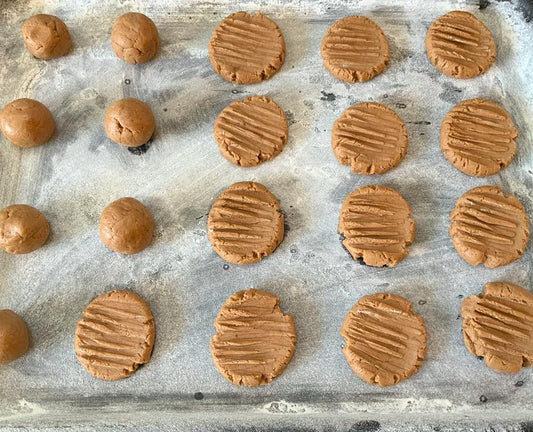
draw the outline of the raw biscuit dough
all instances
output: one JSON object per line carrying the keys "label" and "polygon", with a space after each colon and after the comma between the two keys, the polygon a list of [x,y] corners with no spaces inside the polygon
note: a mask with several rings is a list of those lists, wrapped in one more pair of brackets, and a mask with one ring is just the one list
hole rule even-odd
{"label": "raw biscuit dough", "polygon": [[71,50],[72,44],[71,36],[67,27],[63,21],[56,16],[43,14],[37,14],[25,21],[22,27],[22,37],[28,51],[34,56],[41,59],[54,59],[65,55]]}
{"label": "raw biscuit dough", "polygon": [[55,124],[53,116],[46,106],[35,100],[24,98],[15,100],[4,107],[0,112],[0,127],[5,137],[12,143],[20,147],[27,148],[41,145],[49,141],[55,130]]}
{"label": "raw biscuit dough", "polygon": [[151,212],[140,202],[134,198],[126,197],[117,200],[109,204],[102,213],[100,221],[100,238],[103,244],[109,248],[117,252],[128,255],[135,254],[140,252],[150,245],[154,232],[154,221]]}
{"label": "raw biscuit dough", "polygon": [[29,349],[30,337],[28,328],[25,322],[19,315],[12,311],[7,309],[0,310],[0,364],[8,363],[20,357]]}
{"label": "raw biscuit dough", "polygon": [[488,28],[472,14],[464,11],[452,11],[440,17],[429,27],[425,41],[427,57],[436,68],[446,75],[458,78],[472,78],[484,73],[492,64],[496,56],[496,45]]}
{"label": "raw biscuit dough", "polygon": [[455,208],[451,214],[451,222],[449,232],[456,250],[463,259],[473,266],[484,263],[485,267],[492,268],[508,264],[518,259],[523,253],[526,247],[529,236],[529,221],[523,205],[514,195],[504,195],[500,188],[496,186],[481,186],[466,192],[457,202]]}
{"label": "raw biscuit dough", "polygon": [[139,366],[149,362],[154,345],[156,332],[154,319],[149,306],[142,298],[133,292],[122,290],[115,290],[96,297],[86,308],[83,312],[83,318],[78,322],[75,333],[75,350],[77,358],[89,373],[99,379],[112,381],[122,379],[130,376],[137,370]]}
{"label": "raw biscuit dough", "polygon": [[385,293],[381,293],[363,297],[354,305],[345,318],[340,332],[346,342],[342,350],[350,367],[364,381],[371,384],[377,384],[382,387],[393,385],[408,378],[418,370],[422,363],[426,353],[427,334],[424,321],[422,317],[415,315],[410,302],[401,296]]}
{"label": "raw biscuit dough", "polygon": [[253,96],[240,100],[234,101],[222,111],[215,122],[214,133],[220,153],[229,161],[237,165],[246,167],[258,165],[275,157],[281,152],[288,138],[288,122],[284,112],[273,100],[263,96]]}
{"label": "raw biscuit dough", "polygon": [[360,188],[351,193],[343,203],[340,216],[339,231],[344,237],[343,244],[355,260],[362,259],[365,264],[378,267],[383,266],[395,267],[408,253],[407,248],[414,240],[416,223],[411,219],[411,209],[409,205],[398,192],[391,188],[380,186],[369,185]]}
{"label": "raw biscuit dough", "polygon": [[343,81],[353,83],[359,81],[368,81],[383,72],[390,59],[390,53],[388,41],[381,28],[373,21],[363,16],[348,16],[337,21],[328,29],[322,41],[321,51],[324,67],[334,76]]}
{"label": "raw biscuit dough", "polygon": [[224,191],[215,201],[209,213],[207,226],[209,238],[216,253],[228,262],[236,264],[250,264],[258,261],[272,253],[281,242],[284,235],[284,217],[281,213],[279,203],[273,194],[263,185],[253,182],[240,182],[234,184]]}
{"label": "raw biscuit dough", "polygon": [[215,366],[224,377],[236,385],[255,386],[268,384],[284,370],[294,354],[297,337],[292,315],[281,312],[279,305],[279,298],[269,293],[254,289],[236,292],[224,303],[214,323],[217,333],[211,340],[211,352]]}
{"label": "raw biscuit dough", "polygon": [[273,76],[281,67],[285,58],[285,42],[280,29],[276,23],[261,13],[251,15],[246,12],[237,12],[227,17],[221,21],[214,31],[208,47],[210,61],[215,71],[222,77],[237,84],[250,84],[260,82]]}
{"label": "raw biscuit dough", "polygon": [[533,294],[521,287],[507,282],[488,282],[480,296],[471,296],[465,299],[462,304],[461,313],[463,320],[463,333],[465,345],[474,356],[483,357],[487,366],[496,371],[506,373],[519,373],[522,367],[533,367]]}
{"label": "raw biscuit dough", "polygon": [[112,29],[111,38],[112,47],[117,57],[131,64],[146,63],[154,58],[158,50],[160,44],[160,40],[157,28],[153,21],[148,17],[140,13],[130,12],[119,17],[115,22]]}
{"label": "raw biscuit dough", "polygon": [[114,102],[108,109],[105,114],[104,125],[107,136],[113,141],[119,144],[129,147],[138,147],[148,142],[154,133],[155,125],[155,120],[150,106],[146,103],[137,99],[131,98],[126,98]]}
{"label": "raw biscuit dough", "polygon": [[32,252],[41,247],[46,241],[50,233],[50,229],[48,221],[40,211],[33,207],[21,204],[17,204],[6,207],[0,211],[0,248],[11,254],[24,254]]}
{"label": "raw biscuit dough", "polygon": [[352,106],[345,110],[340,117],[335,121],[332,132],[332,147],[335,155],[341,164],[351,166],[354,173],[366,175],[385,173],[399,164],[406,154],[408,143],[408,134],[400,117],[391,109],[384,105],[373,102],[364,102]]}

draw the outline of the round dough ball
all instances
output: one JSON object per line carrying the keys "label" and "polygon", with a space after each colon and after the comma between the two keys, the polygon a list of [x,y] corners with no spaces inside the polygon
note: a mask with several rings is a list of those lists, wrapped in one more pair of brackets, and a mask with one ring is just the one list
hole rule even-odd
{"label": "round dough ball", "polygon": [[0,310],[0,364],[8,363],[22,356],[29,349],[30,337],[28,327],[22,318],[11,310],[6,309],[4,310]]}
{"label": "round dough ball", "polygon": [[147,143],[153,134],[155,127],[155,119],[149,105],[142,101],[132,98],[126,98],[117,101],[110,106],[105,115],[104,124],[107,136],[113,141],[119,144],[130,147],[137,147]]}
{"label": "round dough ball", "polygon": [[0,211],[0,249],[12,254],[25,254],[33,251],[41,247],[46,241],[50,232],[49,224],[47,220],[39,210],[27,205],[18,204],[9,206]]}
{"label": "round dough ball", "polygon": [[154,222],[152,214],[142,203],[135,199],[127,197],[113,202],[106,207],[102,213],[99,227],[101,240],[104,245],[113,250],[120,253],[129,255],[138,253],[145,249],[151,242],[154,234]]}
{"label": "round dough ball", "polygon": [[36,100],[23,98],[24,99],[18,99],[6,105],[0,112],[0,127],[5,137],[12,143],[20,147],[27,148],[38,146],[47,142],[51,137],[55,130],[55,124],[53,116],[46,106]]}
{"label": "round dough ball", "polygon": [[119,17],[115,22],[112,29],[111,38],[112,47],[117,57],[131,64],[145,63],[154,58],[159,47],[160,41],[157,28],[152,20],[143,14],[139,13],[130,12]]}
{"label": "round dough ball", "polygon": [[72,42],[70,34],[67,27],[63,21],[56,16],[43,14],[38,14],[25,21],[22,27],[22,38],[29,52],[34,56],[41,59],[54,59],[66,55],[70,50],[72,46]]}

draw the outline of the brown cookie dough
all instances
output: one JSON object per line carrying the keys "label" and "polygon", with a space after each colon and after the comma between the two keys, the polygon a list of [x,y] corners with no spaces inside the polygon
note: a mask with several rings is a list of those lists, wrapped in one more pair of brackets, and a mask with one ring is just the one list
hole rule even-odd
{"label": "brown cookie dough", "polygon": [[24,254],[32,252],[41,247],[46,241],[50,232],[49,224],[47,220],[40,211],[33,207],[21,204],[17,204],[6,207],[0,211],[0,249],[12,254]]}
{"label": "brown cookie dough", "polygon": [[340,332],[345,341],[343,352],[350,367],[361,379],[370,384],[377,384],[382,387],[396,384],[408,378],[418,370],[424,359],[426,351],[427,334],[424,321],[422,317],[415,315],[410,302],[401,296],[385,293],[363,296],[352,308],[346,316]]}
{"label": "brown cookie dough", "polygon": [[83,318],[78,322],[75,333],[75,350],[77,358],[89,373],[97,378],[104,380],[119,380],[130,376],[137,370],[139,366],[149,362],[155,341],[155,325],[153,316],[149,306],[142,298],[135,293],[123,290],[115,290],[96,297],[83,312]]}
{"label": "brown cookie dough", "polygon": [[383,72],[390,59],[390,54],[388,40],[380,27],[373,21],[363,16],[348,16],[337,21],[328,29],[322,41],[321,53],[324,66],[333,76],[343,81],[353,83],[359,81],[368,81]]}
{"label": "brown cookie dough", "polygon": [[491,101],[479,98],[463,101],[450,110],[443,121],[440,132],[440,144],[445,157],[458,169],[464,173],[473,176],[488,176],[496,173],[511,163],[517,150],[516,139],[518,135],[518,131],[507,111],[497,104]]}
{"label": "brown cookie dough", "polygon": [[34,56],[40,59],[54,59],[65,55],[71,50],[72,42],[70,34],[67,27],[63,21],[56,16],[43,14],[37,14],[25,21],[22,27],[22,37],[28,51]]}
{"label": "brown cookie dough", "polygon": [[473,355],[483,357],[487,366],[496,371],[506,373],[519,373],[522,367],[533,367],[533,294],[521,287],[507,282],[491,282],[486,284],[481,296],[470,296],[463,301],[461,311],[463,322],[463,333],[465,345]]}
{"label": "brown cookie dough", "polygon": [[224,191],[215,201],[209,213],[207,226],[209,239],[215,252],[228,262],[236,264],[249,264],[259,261],[274,251],[281,242],[284,235],[284,217],[281,213],[279,203],[273,194],[263,185],[253,182],[240,182],[234,184]]}
{"label": "brown cookie dough", "polygon": [[472,14],[462,11],[452,11],[440,17],[429,27],[425,41],[427,57],[436,68],[446,75],[458,78],[473,78],[485,72],[492,64],[496,56],[496,45],[488,28]]}
{"label": "brown cookie dough", "polygon": [[22,356],[29,349],[30,337],[28,327],[22,318],[17,314],[10,310],[6,309],[4,310],[0,310],[0,364],[8,363]]}
{"label": "brown cookie dough", "polygon": [[523,206],[517,198],[511,195],[504,195],[498,186],[483,186],[472,189],[463,195],[457,202],[455,208],[451,213],[451,223],[449,232],[456,250],[463,259],[473,266],[484,263],[485,267],[492,268],[508,264],[518,259],[523,253],[526,247],[529,236],[529,221]]}
{"label": "brown cookie dough", "polygon": [[351,166],[355,173],[366,175],[384,173],[397,166],[405,156],[408,144],[408,135],[403,122],[393,110],[382,104],[371,102],[366,102],[354,105],[344,111],[334,124],[332,134],[332,145],[334,153],[341,164]]}
{"label": "brown cookie dough", "polygon": [[27,148],[41,145],[49,141],[55,130],[55,124],[53,116],[46,106],[35,100],[23,98],[15,100],[4,107],[0,112],[0,127],[5,137],[12,143],[20,147]]}
{"label": "brown cookie dough", "polygon": [[100,239],[104,245],[113,250],[120,253],[129,255],[139,253],[150,245],[154,232],[154,221],[151,212],[140,202],[133,198],[126,197],[117,200],[109,204],[102,213],[100,221]]}
{"label": "brown cookie dough", "polygon": [[285,43],[281,31],[275,22],[260,13],[251,15],[246,12],[237,12],[223,19],[213,32],[213,36],[208,45],[209,57],[211,63],[216,72],[225,79],[240,84],[250,84],[260,82],[273,76],[281,67],[285,58]]}
{"label": "brown cookie dough", "polygon": [[146,63],[154,58],[158,50],[160,43],[157,27],[151,19],[140,13],[130,12],[119,17],[115,22],[112,29],[111,38],[112,47],[117,57],[131,64]]}
{"label": "brown cookie dough", "polygon": [[229,161],[237,165],[246,167],[258,165],[265,161],[272,159],[280,153],[287,141],[288,135],[288,122],[284,112],[273,100],[263,96],[252,96],[241,101],[239,100],[233,102],[222,111],[215,122],[214,134],[220,153]]}
{"label": "brown cookie dough", "polygon": [[411,209],[409,205],[397,191],[388,187],[369,185],[360,188],[351,193],[345,200],[342,207],[340,216],[339,231],[344,237],[343,244],[355,260],[362,259],[365,264],[376,267],[385,266],[394,267],[408,254],[407,247],[414,241],[416,224],[411,218]]}
{"label": "brown cookie dough", "polygon": [[105,114],[104,125],[107,136],[113,141],[119,144],[130,147],[138,147],[148,142],[154,133],[155,125],[155,120],[150,106],[146,103],[137,99],[131,98],[126,98],[114,102],[108,109]]}
{"label": "brown cookie dough", "polygon": [[269,293],[254,289],[236,292],[224,303],[214,323],[217,333],[211,340],[211,351],[214,363],[221,374],[235,385],[255,386],[268,384],[284,370],[294,354],[297,337],[292,315],[283,313],[280,309],[279,298]]}

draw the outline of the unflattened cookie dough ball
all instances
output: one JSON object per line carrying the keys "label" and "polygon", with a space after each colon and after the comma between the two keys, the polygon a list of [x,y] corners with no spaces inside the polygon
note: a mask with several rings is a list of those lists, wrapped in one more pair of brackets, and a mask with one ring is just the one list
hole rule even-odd
{"label": "unflattened cookie dough ball", "polygon": [[25,254],[34,251],[42,246],[46,241],[50,232],[49,224],[47,220],[41,212],[33,207],[21,204],[6,207],[0,211],[0,249],[12,254]]}
{"label": "unflattened cookie dough ball", "polygon": [[4,310],[0,310],[0,364],[8,363],[20,357],[28,350],[30,342],[30,336],[28,328],[24,320],[17,314],[10,310],[6,309]]}
{"label": "unflattened cookie dough ball", "polygon": [[119,144],[130,147],[138,147],[148,142],[154,133],[155,125],[155,119],[150,106],[146,103],[137,99],[131,98],[126,98],[117,101],[108,108],[105,115],[104,124],[107,136],[113,141]]}
{"label": "unflattened cookie dough ball", "polygon": [[41,59],[54,59],[66,55],[70,50],[72,46],[72,42],[70,34],[67,27],[63,21],[56,16],[43,14],[38,14],[25,21],[22,27],[22,38],[29,52],[34,56]]}
{"label": "unflattened cookie dough ball", "polygon": [[285,42],[280,29],[276,23],[261,13],[251,15],[246,12],[237,12],[225,18],[215,29],[208,46],[210,62],[217,73],[226,80],[241,84],[250,84],[260,82],[273,76],[281,67],[285,58]]}
{"label": "unflattened cookie dough ball", "polygon": [[109,248],[117,252],[128,255],[135,254],[140,252],[150,245],[154,232],[154,221],[151,212],[140,202],[134,198],[126,197],[113,202],[106,207],[102,213],[100,221],[100,238],[103,244]]}
{"label": "unflattened cookie dough ball", "polygon": [[159,34],[156,26],[152,20],[143,14],[140,13],[130,12],[119,17],[115,22],[112,29],[111,38],[112,47],[117,57],[131,64],[146,63],[155,57],[160,44]]}
{"label": "unflattened cookie dough ball", "polygon": [[41,145],[49,141],[55,130],[55,122],[51,113],[45,105],[33,99],[22,98],[15,100],[4,107],[0,112],[0,127],[4,135],[10,142],[19,147],[28,148]]}

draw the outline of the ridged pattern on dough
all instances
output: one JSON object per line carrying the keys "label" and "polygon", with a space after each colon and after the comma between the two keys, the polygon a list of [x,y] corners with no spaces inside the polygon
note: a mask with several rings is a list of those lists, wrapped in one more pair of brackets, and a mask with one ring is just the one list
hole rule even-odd
{"label": "ridged pattern on dough", "polygon": [[343,112],[341,116],[334,124],[332,134],[332,145],[334,153],[341,164],[351,166],[353,171],[359,174],[378,174],[383,173],[398,165],[405,155],[408,143],[408,136],[403,122],[394,111],[382,104],[371,102],[366,102],[354,105]]}
{"label": "ridged pattern on dough", "polygon": [[232,163],[242,166],[254,166],[273,158],[281,152],[287,140],[288,134],[288,122],[282,109],[272,100],[263,96],[253,96],[242,100],[234,101],[221,112],[215,123],[214,134],[221,154]]}
{"label": "ridged pattern on dough", "polygon": [[457,168],[468,175],[479,176],[493,175],[511,163],[517,150],[515,139],[518,135],[518,131],[507,111],[494,102],[482,99],[473,99],[461,102],[448,112],[441,126],[440,139],[441,147],[446,158]]}
{"label": "ridged pattern on dough", "polygon": [[359,377],[368,383],[389,386],[408,378],[418,370],[425,356],[427,335],[423,318],[414,315],[411,303],[405,299],[396,295],[381,293],[361,298],[348,313],[341,328],[341,333],[345,341],[343,352],[350,366]]}
{"label": "ridged pattern on dough", "polygon": [[282,313],[279,306],[279,298],[269,293],[253,289],[236,292],[227,300],[221,309],[214,324],[218,333],[211,339],[211,349],[214,362],[221,374],[236,385],[254,386],[267,384],[282,372],[292,357],[295,350],[296,336],[295,326],[291,315]]}
{"label": "ridged pattern on dough", "polygon": [[282,242],[284,231],[284,218],[280,211],[279,203],[272,193],[263,185],[253,182],[240,182],[232,185],[216,199],[210,211],[208,219],[208,234],[214,250],[224,259],[235,264],[249,264],[260,260],[271,253]]}
{"label": "ridged pattern on dough", "polygon": [[411,208],[399,193],[388,187],[370,185],[358,189],[350,194],[344,201],[341,211],[339,227],[339,232],[345,237],[343,244],[350,253],[354,259],[362,258],[367,265],[376,266],[396,266],[408,253],[406,247],[414,241],[415,223],[411,218]]}
{"label": "ridged pattern on dough", "polygon": [[523,206],[517,198],[511,195],[504,195],[498,186],[481,186],[473,189],[464,194],[457,202],[455,208],[451,214],[450,234],[455,248],[462,258],[472,265],[483,263],[490,268],[505,265],[519,258],[524,251],[529,237],[529,221]]}

